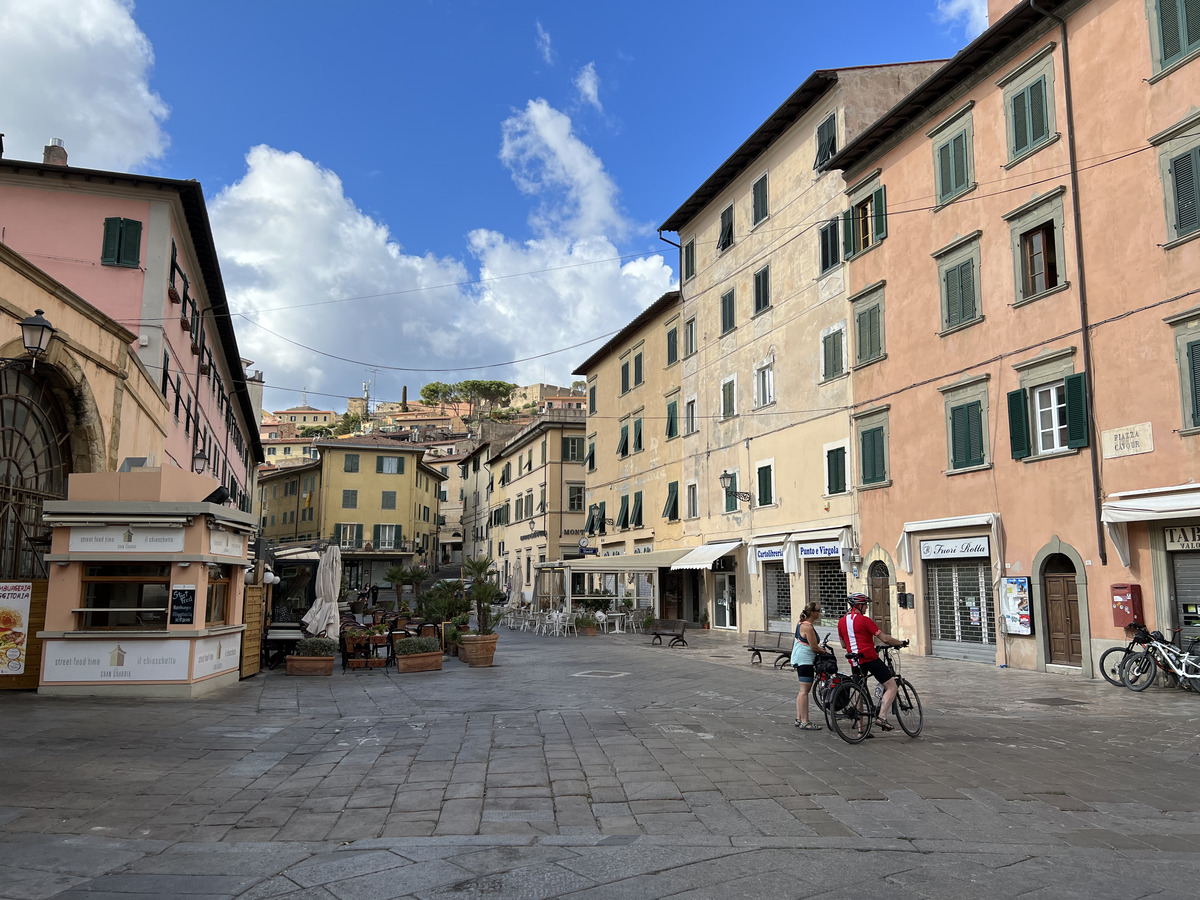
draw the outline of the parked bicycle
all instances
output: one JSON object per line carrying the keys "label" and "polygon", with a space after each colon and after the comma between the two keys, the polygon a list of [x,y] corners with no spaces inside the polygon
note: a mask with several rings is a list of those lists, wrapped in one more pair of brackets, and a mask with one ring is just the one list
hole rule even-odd
{"label": "parked bicycle", "polygon": [[1139,647],[1138,633],[1145,630],[1145,625],[1134,621],[1129,627],[1127,634],[1132,632],[1132,636],[1126,646],[1116,646],[1108,649],[1101,655],[1099,663],[1100,671],[1105,680],[1115,686],[1123,686],[1120,669],[1127,657]]}
{"label": "parked bicycle", "polygon": [[[880,715],[878,700],[882,698],[882,686],[877,686],[878,698],[867,688],[867,673],[856,664],[861,654],[847,653],[852,667],[850,676],[834,688],[828,699],[827,720],[842,739],[853,744],[863,741],[870,733],[872,725]],[[923,712],[919,697],[914,687],[900,673],[899,657],[892,654],[893,647],[881,646],[876,648],[880,657],[895,673],[898,692],[890,710],[904,733],[912,737],[919,736],[923,726]]]}
{"label": "parked bicycle", "polygon": [[1145,648],[1131,653],[1123,659],[1120,670],[1123,683],[1133,691],[1144,691],[1155,681],[1161,669],[1168,686],[1177,685],[1185,689],[1200,691],[1200,638],[1191,641],[1186,651],[1165,639],[1161,632],[1149,632],[1141,628],[1134,639]]}
{"label": "parked bicycle", "polygon": [[829,635],[820,643],[826,653],[817,656],[814,665],[814,683],[810,694],[825,717],[827,728],[833,728],[829,713],[830,700],[835,689],[851,677],[839,671],[835,652],[829,646]]}

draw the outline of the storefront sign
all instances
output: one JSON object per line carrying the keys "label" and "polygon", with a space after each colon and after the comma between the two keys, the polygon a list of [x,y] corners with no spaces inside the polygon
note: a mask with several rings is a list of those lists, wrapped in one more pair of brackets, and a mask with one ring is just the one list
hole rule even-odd
{"label": "storefront sign", "polygon": [[210,553],[217,555],[223,555],[243,557],[245,549],[245,535],[215,530],[210,532]]}
{"label": "storefront sign", "polygon": [[196,585],[177,585],[171,588],[170,625],[189,625],[194,624]]}
{"label": "storefront sign", "polygon": [[75,526],[70,529],[69,551],[93,553],[178,553],[184,551],[184,534],[182,528],[145,527],[141,526]]}
{"label": "storefront sign", "polygon": [[1166,540],[1166,550],[1171,551],[1200,551],[1200,526],[1194,526],[1173,527],[1169,526],[1163,529]]}
{"label": "storefront sign", "polygon": [[187,681],[189,666],[189,642],[177,640],[111,640],[62,641],[46,640],[43,645],[43,679],[47,682],[96,682]]}
{"label": "storefront sign", "polygon": [[782,561],[784,557],[784,548],[780,545],[766,547],[755,547],[755,557],[758,562],[774,561]]}
{"label": "storefront sign", "polygon": [[990,555],[990,546],[988,536],[968,538],[921,540],[920,545],[921,559],[925,560],[961,557],[977,557]]}
{"label": "storefront sign", "polygon": [[840,546],[835,540],[817,543],[803,543],[797,544],[798,555],[800,559],[823,558],[838,558],[840,554]]}
{"label": "storefront sign", "polygon": [[27,648],[32,587],[32,583],[20,582],[0,582],[0,675],[20,675],[24,673]]}
{"label": "storefront sign", "polygon": [[547,536],[547,532],[544,530],[540,530],[529,532],[520,536],[520,540],[530,540],[538,538],[543,538]]}
{"label": "storefront sign", "polygon": [[1148,453],[1153,451],[1152,423],[1148,422],[1103,431],[1101,435],[1102,458],[1108,459]]}
{"label": "storefront sign", "polygon": [[195,642],[193,653],[193,678],[199,678],[216,674],[236,668],[240,660],[241,632],[221,636],[205,638]]}

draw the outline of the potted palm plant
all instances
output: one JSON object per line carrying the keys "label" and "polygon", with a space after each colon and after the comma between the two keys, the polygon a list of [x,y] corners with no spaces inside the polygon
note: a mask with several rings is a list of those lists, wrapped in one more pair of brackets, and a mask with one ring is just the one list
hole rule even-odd
{"label": "potted palm plant", "polygon": [[443,655],[440,641],[435,637],[412,637],[395,640],[394,648],[398,673],[441,671]]}
{"label": "potted palm plant", "polygon": [[498,638],[492,622],[492,605],[499,602],[504,594],[490,574],[494,566],[493,558],[485,555],[464,561],[463,568],[472,579],[471,598],[474,602],[476,615],[476,627],[474,632],[461,634],[460,657],[472,667],[490,667],[493,663]]}
{"label": "potted palm plant", "polygon": [[329,638],[311,637],[298,640],[293,654],[286,657],[286,675],[332,675],[334,661],[338,647],[337,642]]}

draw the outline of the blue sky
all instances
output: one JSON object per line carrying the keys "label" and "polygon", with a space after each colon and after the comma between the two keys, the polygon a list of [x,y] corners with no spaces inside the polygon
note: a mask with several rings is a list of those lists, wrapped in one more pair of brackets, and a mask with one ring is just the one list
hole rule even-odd
{"label": "blue sky", "polygon": [[229,2],[221,0],[0,0],[0,126],[9,158],[39,159],[48,137],[62,137],[74,165],[197,179],[204,185],[242,352],[266,373],[268,409],[296,404],[304,387],[311,405],[339,407],[371,377],[379,399],[398,399],[403,383],[413,396],[427,381],[485,378],[570,384],[574,366],[676,281],[676,250],[659,241],[655,230],[814,68],[949,57],[982,27],[983,0],[862,0],[855,4],[694,2],[687,7],[615,1],[601,5],[507,2]]}

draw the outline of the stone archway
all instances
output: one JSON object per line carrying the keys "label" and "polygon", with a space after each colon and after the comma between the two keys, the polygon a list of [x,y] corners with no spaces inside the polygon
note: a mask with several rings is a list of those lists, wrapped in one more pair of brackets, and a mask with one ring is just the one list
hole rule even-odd
{"label": "stone archway", "polygon": [[[1082,556],[1073,546],[1063,541],[1055,534],[1035,555],[1031,567],[1031,587],[1035,637],[1036,669],[1044,672],[1051,658],[1050,647],[1050,614],[1048,609],[1045,585],[1045,576],[1049,567],[1051,574],[1067,574],[1067,568],[1073,568],[1077,599],[1078,627],[1080,638],[1080,666],[1083,677],[1095,678],[1090,636],[1090,626],[1087,584],[1087,571]],[[1052,560],[1055,556],[1064,558]]]}

